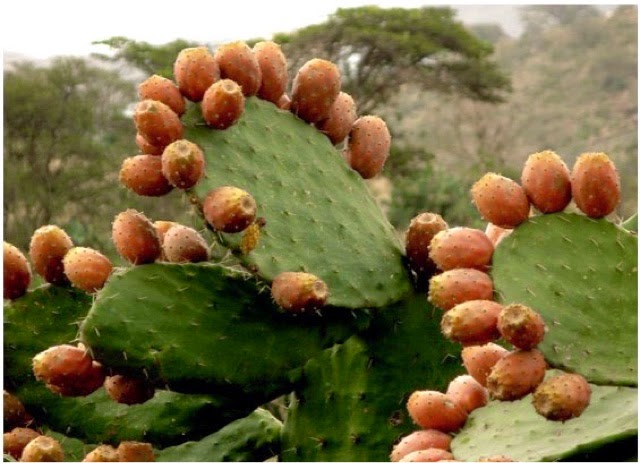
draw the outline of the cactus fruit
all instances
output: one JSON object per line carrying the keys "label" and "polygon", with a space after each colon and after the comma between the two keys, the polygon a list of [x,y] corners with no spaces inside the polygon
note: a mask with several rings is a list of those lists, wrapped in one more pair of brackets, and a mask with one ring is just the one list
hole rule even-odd
{"label": "cactus fruit", "polygon": [[481,385],[486,387],[487,378],[495,364],[509,353],[507,349],[495,343],[488,343],[483,345],[479,345],[469,346],[462,349],[461,355],[464,366],[468,373],[478,381]]}
{"label": "cactus fruit", "polygon": [[523,188],[514,181],[506,177],[493,173],[487,173],[472,186],[471,192],[474,203],[480,213],[482,218],[502,228],[513,228],[528,219],[530,208],[530,204]]}
{"label": "cactus fruit", "polygon": [[486,388],[479,383],[472,375],[460,375],[455,378],[449,383],[446,394],[450,398],[469,413],[478,408],[486,405],[489,400],[489,394]]}
{"label": "cactus fruit", "polygon": [[255,220],[257,207],[255,199],[247,192],[239,188],[231,186],[221,186],[209,192],[204,201],[203,206],[203,211],[205,219],[215,230],[230,233],[236,233],[244,230]]}
{"label": "cactus fruit", "polygon": [[391,136],[386,124],[382,119],[376,116],[364,116],[359,118],[353,123],[349,136],[345,150],[345,158],[348,159],[349,165],[365,179],[373,178],[381,172],[388,157],[391,141]]}
{"label": "cactus fruit", "polygon": [[162,155],[164,148],[163,146],[157,146],[153,145],[146,140],[143,135],[138,132],[135,138],[135,142],[141,152],[141,153],[151,155],[158,156]]}
{"label": "cactus fruit", "polygon": [[8,432],[3,433],[3,452],[10,455],[14,458],[18,460],[20,459],[24,449],[29,442],[37,437],[41,436],[41,434],[33,429],[22,427],[17,427]]}
{"label": "cactus fruit", "polygon": [[65,460],[64,453],[61,445],[56,439],[46,436],[38,436],[32,440],[25,446],[21,456],[21,461],[28,462],[61,462]]}
{"label": "cactus fruit", "polygon": [[218,64],[214,57],[206,47],[197,47],[193,48],[187,48],[180,51],[175,61],[173,70],[176,81],[181,93],[189,100],[195,102],[201,101],[207,89],[220,78],[220,72]]}
{"label": "cactus fruit", "polygon": [[511,401],[521,398],[534,391],[543,380],[545,375],[546,367],[546,363],[542,353],[538,350],[535,349],[526,351],[517,351],[511,352],[497,362],[493,367],[487,379],[487,387],[492,397],[501,400]]}
{"label": "cactus fruit", "polygon": [[103,367],[99,362],[93,361],[88,372],[77,379],[77,381],[67,383],[63,385],[56,385],[49,383],[45,384],[50,391],[61,396],[71,397],[86,396],[92,393],[98,389],[103,385],[105,379],[105,375]]}
{"label": "cactus fruit", "polygon": [[413,392],[410,396],[407,402],[407,409],[413,421],[418,425],[425,429],[435,429],[444,432],[454,432],[460,429],[464,424],[468,415],[466,411],[449,397],[441,392],[429,390],[419,390]]}
{"label": "cactus fruit", "polygon": [[214,56],[218,64],[220,71],[220,75],[222,79],[229,79],[236,82],[241,88],[242,93],[248,97],[256,94],[261,86],[262,77],[261,68],[257,59],[247,44],[241,40],[220,45],[216,50]]}
{"label": "cactus fruit", "polygon": [[36,379],[57,386],[70,386],[88,376],[91,370],[93,360],[86,351],[80,348],[69,345],[58,345],[50,348],[36,355],[33,360],[33,371]]}
{"label": "cactus fruit", "polygon": [[64,272],[62,261],[67,252],[73,247],[73,242],[66,232],[59,227],[54,225],[46,225],[36,230],[32,236],[29,249],[29,255],[35,271],[39,274],[49,283],[57,285],[68,284],[68,280]]}
{"label": "cactus fruit", "polygon": [[154,262],[161,254],[161,245],[156,230],[151,222],[144,214],[133,209],[129,209],[120,213],[116,216],[112,225],[112,239],[119,254],[128,261],[134,265],[141,265]]}
{"label": "cactus fruit", "polygon": [[411,269],[417,274],[419,279],[423,279],[434,273],[437,269],[436,265],[429,256],[429,246],[434,236],[439,232],[448,228],[447,224],[439,214],[427,212],[423,212],[416,216],[412,219],[406,233],[405,244],[406,255]]}
{"label": "cactus fruit", "polygon": [[401,439],[393,448],[390,457],[390,462],[398,462],[406,455],[419,450],[425,450],[431,448],[436,448],[444,450],[449,450],[452,437],[444,432],[433,429],[426,429],[424,430],[415,431]]}
{"label": "cactus fruit", "polygon": [[137,131],[151,144],[157,146],[164,146],[183,137],[183,129],[182,124],[177,114],[167,104],[154,100],[143,100],[136,105],[133,117]]}
{"label": "cactus fruit", "polygon": [[461,303],[473,300],[493,300],[493,283],[490,277],[485,273],[475,269],[453,269],[431,277],[429,285],[428,300],[435,306],[440,308],[446,311]]}
{"label": "cactus fruit", "polygon": [[276,104],[283,95],[286,90],[288,81],[287,62],[285,55],[281,51],[280,45],[271,41],[260,41],[253,45],[252,51],[259,65],[262,77],[260,87],[257,93],[258,97]]}
{"label": "cactus fruit", "polygon": [[463,227],[454,227],[437,233],[433,238],[429,246],[429,256],[441,270],[445,271],[457,268],[473,268],[478,270],[485,271],[491,262],[494,249],[493,245],[484,232],[473,228]]}
{"label": "cactus fruit", "polygon": [[155,390],[149,383],[139,378],[130,377],[121,375],[115,375],[106,378],[104,382],[104,386],[107,394],[116,402],[128,405],[138,404],[143,403],[149,400],[154,396]]}
{"label": "cactus fruit", "polygon": [[584,153],[577,158],[571,173],[571,185],[573,198],[578,208],[588,216],[592,218],[601,218],[613,212],[620,201],[620,179],[615,166],[609,157],[604,153]]}
{"label": "cactus fruit", "polygon": [[113,446],[109,445],[100,445],[85,455],[83,462],[118,462],[118,455],[117,451]]}
{"label": "cactus fruit", "polygon": [[82,247],[74,247],[64,256],[63,263],[65,274],[73,286],[89,293],[95,292],[103,287],[113,268],[109,259],[98,251],[90,248]]}
{"label": "cactus fruit", "polygon": [[208,88],[203,97],[201,108],[203,118],[209,126],[215,129],[222,130],[226,129],[235,124],[244,112],[245,104],[245,96],[243,95],[241,85],[230,79],[223,79],[216,82]]}
{"label": "cactus fruit", "polygon": [[126,187],[139,195],[155,197],[166,195],[174,188],[162,174],[162,161],[160,156],[148,154],[143,154],[126,158],[123,162],[120,170],[119,177],[120,182]]}
{"label": "cactus fruit", "polygon": [[344,140],[349,134],[353,126],[357,119],[357,113],[356,104],[351,95],[344,92],[340,92],[332,105],[326,118],[316,123],[316,128],[325,134],[335,146]]}
{"label": "cactus fruit", "polygon": [[503,339],[511,344],[515,347],[522,350],[529,350],[535,347],[543,340],[546,329],[545,323],[542,317],[537,312],[530,308],[521,304],[509,304],[503,309],[498,318],[498,329]]}
{"label": "cactus fruit", "polygon": [[159,101],[165,104],[180,117],[186,111],[186,102],[178,87],[170,79],[157,75],[152,75],[138,86],[138,93],[140,100],[154,100]]}
{"label": "cactus fruit", "polygon": [[126,441],[120,443],[116,450],[118,457],[118,461],[123,462],[150,462],[155,461],[155,456],[153,448],[149,443],[130,441]]}
{"label": "cactus fruit", "polygon": [[12,429],[16,427],[23,427],[28,425],[32,420],[21,401],[15,395],[3,390],[3,415],[4,429]]}
{"label": "cactus fruit", "polygon": [[3,281],[3,299],[15,299],[23,296],[26,292],[31,281],[31,271],[29,263],[23,253],[16,247],[4,241],[3,262],[3,270],[4,274]]}
{"label": "cactus fruit", "polygon": [[195,229],[177,224],[167,230],[163,237],[163,242],[162,246],[163,254],[168,262],[178,263],[191,262],[200,262],[208,260],[209,256],[208,245],[204,239]]}
{"label": "cactus fruit", "polygon": [[409,453],[399,460],[401,462],[425,462],[448,461],[453,461],[453,454],[445,450],[441,449],[433,448],[429,448],[431,449],[420,450]]}
{"label": "cactus fruit", "polygon": [[274,279],[272,283],[272,296],[276,303],[286,311],[296,313],[301,313],[318,309],[324,306],[328,297],[329,293],[328,287],[324,282],[314,275],[302,272],[283,272]]}
{"label": "cactus fruit", "polygon": [[162,173],[171,185],[181,189],[188,189],[194,186],[204,174],[204,157],[202,152],[198,146],[190,141],[182,139],[169,144],[164,150],[161,157],[162,163]]}
{"label": "cactus fruit", "polygon": [[565,373],[547,379],[541,384],[537,388],[533,394],[532,400],[534,407],[539,414],[550,420],[559,421],[564,421],[580,416],[590,403],[591,395],[591,387],[582,375]]}
{"label": "cactus fruit", "polygon": [[466,346],[474,344],[484,344],[498,339],[500,334],[497,328],[497,320],[500,313],[503,309],[502,305],[496,302],[485,300],[472,300],[457,305],[443,314],[441,322],[441,327],[443,335],[450,340],[461,343]]}
{"label": "cactus fruit", "polygon": [[521,184],[529,200],[536,209],[544,214],[559,212],[565,209],[571,200],[571,186],[570,171],[562,159],[554,151],[547,150],[529,155],[524,165],[521,177]]}
{"label": "cactus fruit", "polygon": [[341,76],[338,67],[331,61],[315,58],[306,62],[298,71],[293,80],[291,95],[291,111],[303,120],[310,123],[319,122],[328,116],[332,105],[340,92],[341,84]]}

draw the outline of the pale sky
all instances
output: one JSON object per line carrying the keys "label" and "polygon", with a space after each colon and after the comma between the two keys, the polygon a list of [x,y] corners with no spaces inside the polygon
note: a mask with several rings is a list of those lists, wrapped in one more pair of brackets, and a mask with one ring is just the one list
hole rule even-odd
{"label": "pale sky", "polygon": [[[17,53],[37,60],[59,55],[84,55],[94,52],[105,52],[107,47],[92,46],[91,42],[119,35],[156,44],[162,44],[180,38],[208,44],[259,37],[270,38],[273,33],[291,31],[307,25],[322,22],[340,7],[347,8],[371,4],[387,7],[394,6],[408,8],[431,5],[423,0],[320,0],[312,1],[272,0],[253,1],[245,0],[173,1],[103,0],[99,2],[59,0],[4,0],[0,8],[2,43],[3,52]],[[519,33],[516,8],[509,5],[486,6],[470,5],[461,8],[458,19],[479,22],[506,21],[505,30],[513,35]]]}

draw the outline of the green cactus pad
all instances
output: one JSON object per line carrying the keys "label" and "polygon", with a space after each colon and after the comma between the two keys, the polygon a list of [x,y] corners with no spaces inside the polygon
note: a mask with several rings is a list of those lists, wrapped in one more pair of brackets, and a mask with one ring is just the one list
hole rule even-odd
{"label": "green cactus pad", "polygon": [[623,228],[628,231],[636,233],[638,232],[638,214],[636,213],[621,224],[622,228]]}
{"label": "green cactus pad", "polygon": [[[515,461],[554,461],[572,456],[588,453],[602,447],[637,435],[637,388],[592,385],[592,395],[590,404],[580,417],[562,423],[547,420],[535,412],[529,395],[520,400],[512,402],[491,401],[488,405],[472,412],[465,426],[453,440],[451,447],[455,458],[464,461],[477,461],[480,457],[498,454],[507,455]],[[614,461],[609,455],[604,461]]]}
{"label": "green cactus pad", "polygon": [[91,444],[87,444],[82,441],[48,429],[44,430],[43,434],[49,437],[56,439],[61,445],[63,449],[65,460],[63,461],[78,462],[83,460],[87,453],[91,452],[97,445]]}
{"label": "green cactus pad", "polygon": [[372,321],[372,327],[361,335],[355,336],[343,344],[332,347],[305,365],[303,385],[296,390],[296,398],[285,422],[281,460],[286,461],[387,461],[394,442],[416,429],[406,410],[406,400],[413,391],[419,389],[446,389],[449,380],[461,372],[458,346],[446,341],[440,333],[439,322],[441,311],[429,305],[424,295],[417,295],[404,302],[388,308]]}
{"label": "green cactus pad", "polygon": [[81,338],[99,360],[118,371],[134,374],[145,374],[153,381],[177,391],[211,393],[238,399],[237,407],[247,413],[266,401],[289,391],[296,375],[295,370],[301,368],[307,360],[329,346],[350,337],[359,322],[367,323],[366,313],[339,310],[329,311],[322,317],[317,316],[301,317],[283,312],[272,303],[269,290],[258,291],[255,280],[249,275],[214,264],[153,264],[131,268],[113,276],[100,293],[81,328]]}
{"label": "green cactus pad", "polygon": [[637,238],[620,228],[604,220],[594,220],[578,215],[561,213],[532,218],[520,226],[498,246],[494,255],[492,274],[499,299],[504,303],[522,303],[538,311],[544,318],[549,329],[540,347],[551,366],[581,373],[591,382],[598,384],[637,385],[637,309]]}
{"label": "green cactus pad", "polygon": [[[410,281],[402,262],[403,248],[393,228],[386,219],[362,180],[348,165],[324,135],[289,112],[280,110],[271,103],[252,97],[247,99],[244,114],[237,124],[223,131],[209,129],[202,121],[197,104],[183,118],[185,138],[199,145],[204,150],[206,161],[206,176],[193,189],[201,202],[214,187],[233,185],[248,191],[257,201],[259,217],[266,219],[257,247],[244,258],[245,263],[270,282],[283,271],[303,271],[315,274],[326,282],[330,290],[329,304],[349,308],[382,307],[399,300],[410,291]],[[223,238],[232,248],[237,246],[240,237],[223,233]]]}
{"label": "green cactus pad", "polygon": [[210,462],[215,461],[263,461],[278,454],[280,446],[280,439],[282,423],[265,410],[258,409],[246,417],[235,421],[213,434],[208,436],[197,442],[187,442],[178,446],[170,447],[156,453],[156,461]]}

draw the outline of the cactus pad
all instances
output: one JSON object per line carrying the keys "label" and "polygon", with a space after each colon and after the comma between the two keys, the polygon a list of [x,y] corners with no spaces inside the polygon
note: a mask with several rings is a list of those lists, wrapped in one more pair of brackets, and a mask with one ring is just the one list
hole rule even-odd
{"label": "cactus pad", "polygon": [[504,303],[520,303],[530,306],[542,315],[549,329],[539,348],[552,366],[580,373],[591,382],[598,384],[637,385],[637,237],[604,220],[594,220],[578,215],[561,213],[532,218],[519,227],[498,246],[494,255],[492,274],[500,301]]}

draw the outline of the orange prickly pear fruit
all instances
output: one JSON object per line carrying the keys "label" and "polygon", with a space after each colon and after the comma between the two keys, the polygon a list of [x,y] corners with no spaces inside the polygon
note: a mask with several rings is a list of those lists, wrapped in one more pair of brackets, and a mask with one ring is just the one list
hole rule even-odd
{"label": "orange prickly pear fruit", "polygon": [[577,158],[571,173],[571,185],[573,198],[578,208],[588,216],[592,218],[601,218],[613,212],[620,201],[620,180],[615,165],[605,153],[584,153]]}
{"label": "orange prickly pear fruit", "polygon": [[437,233],[433,238],[429,246],[429,256],[441,270],[445,271],[457,268],[474,268],[482,271],[486,271],[492,259],[494,249],[493,245],[485,233],[480,230],[464,227],[454,227]]}
{"label": "orange prickly pear fruit", "polygon": [[503,339],[511,344],[515,347],[522,350],[529,350],[537,346],[544,338],[546,327],[545,323],[541,315],[532,309],[521,304],[509,304],[503,309],[498,318],[498,329]]}
{"label": "orange prickly pear fruit", "polygon": [[463,364],[468,373],[476,379],[481,385],[486,387],[486,382],[491,370],[495,364],[509,353],[507,349],[495,343],[488,343],[483,345],[476,345],[464,347],[461,353]]}
{"label": "orange prickly pear fruit", "polygon": [[59,227],[54,225],[46,225],[35,231],[31,238],[30,245],[29,254],[35,270],[39,274],[48,282],[55,285],[68,284],[68,280],[65,275],[62,261],[67,252],[73,247],[73,242],[66,232]]}
{"label": "orange prickly pear fruit", "polygon": [[262,75],[261,68],[257,59],[248,45],[242,41],[237,41],[224,44],[217,48],[214,56],[219,66],[221,78],[235,81],[241,87],[243,95],[248,96],[255,95],[261,87]]}
{"label": "orange prickly pear fruit", "polygon": [[119,254],[134,265],[140,265],[154,262],[161,254],[161,245],[156,231],[153,225],[145,215],[133,209],[129,209],[118,214],[115,218],[112,227],[112,239]]}
{"label": "orange prickly pear fruit", "polygon": [[485,220],[503,228],[513,228],[529,218],[530,204],[523,188],[514,181],[506,177],[493,173],[487,173],[473,185],[471,190],[473,201],[481,215]]}
{"label": "orange prickly pear fruit", "polygon": [[215,129],[223,130],[235,124],[243,114],[245,106],[245,98],[239,85],[235,81],[228,79],[222,79],[213,84],[205,93],[202,101],[201,108],[202,114],[205,121],[209,126]]}
{"label": "orange prickly pear fruit", "polygon": [[532,401],[537,413],[549,420],[560,421],[564,421],[580,416],[590,403],[591,394],[591,390],[590,386],[584,377],[578,374],[563,373],[553,377],[540,384],[534,392]]}
{"label": "orange prickly pear fruit", "polygon": [[3,267],[4,274],[3,281],[3,299],[15,299],[25,294],[31,281],[31,271],[29,263],[23,253],[16,247],[9,243],[4,242]]}
{"label": "orange prickly pear fruit", "polygon": [[291,96],[291,111],[306,122],[313,123],[323,120],[328,116],[331,107],[340,92],[341,84],[341,78],[340,71],[334,63],[321,59],[315,58],[306,62],[298,71],[293,81]]}
{"label": "orange prickly pear fruit", "polygon": [[299,313],[320,308],[324,306],[328,297],[329,293],[327,285],[320,279],[314,275],[302,272],[283,272],[276,277],[272,283],[272,295],[276,303],[285,310],[290,312]]}
{"label": "orange prickly pear fruit", "polygon": [[206,197],[203,204],[203,212],[206,220],[215,230],[230,233],[236,233],[242,231],[255,221],[257,205],[254,198],[247,192],[239,188],[231,186],[223,186],[210,191]]}
{"label": "orange prickly pear fruit", "polygon": [[154,197],[166,195],[174,188],[164,176],[162,173],[162,160],[160,156],[143,154],[126,158],[123,162],[119,174],[119,180],[123,185],[137,194],[143,196],[149,196]]}
{"label": "orange prickly pear fruit", "polygon": [[137,104],[133,117],[137,130],[144,138],[149,143],[156,146],[165,146],[174,141],[183,137],[183,126],[177,114],[168,106],[160,101],[150,100],[143,100]]}
{"label": "orange prickly pear fruit", "polygon": [[546,369],[546,362],[541,352],[536,349],[525,351],[520,350],[511,352],[498,361],[493,367],[487,379],[487,387],[492,397],[501,400],[510,401],[519,399],[534,391],[538,386],[543,381]]}
{"label": "orange prickly pear fruit", "polygon": [[197,145],[185,139],[181,139],[170,144],[165,148],[161,158],[162,164],[162,174],[168,180],[171,185],[181,189],[188,189],[193,187],[200,179],[204,175],[205,161],[203,152]]}
{"label": "orange prickly pear fruit", "polygon": [[111,272],[113,267],[108,258],[99,252],[93,249],[84,247],[73,247],[65,256],[63,260],[64,271],[67,277],[73,286],[90,293],[97,291],[103,287]]}
{"label": "orange prickly pear fruit", "polygon": [[340,92],[334,102],[331,106],[327,117],[316,124],[316,128],[325,134],[331,141],[335,145],[343,141],[349,134],[358,116],[357,115],[356,103],[350,95],[344,92]]}
{"label": "orange prickly pear fruit", "polygon": [[436,448],[444,450],[449,450],[452,436],[441,431],[433,429],[422,430],[416,431],[404,437],[394,446],[390,456],[391,462],[398,462],[405,456],[413,452],[420,450],[425,450],[431,448]]}
{"label": "orange prickly pear fruit", "polygon": [[493,300],[493,283],[491,278],[485,273],[475,269],[453,269],[434,276],[430,279],[428,297],[429,301],[434,305],[446,311],[463,302],[474,300]]}
{"label": "orange prickly pear fruit", "polygon": [[497,322],[499,314],[503,310],[503,306],[497,302],[485,300],[472,300],[457,305],[445,313],[441,320],[441,328],[444,336],[453,341],[459,342],[466,346],[474,344],[484,344],[499,338],[500,334],[497,328]]}
{"label": "orange prickly pear fruit", "polygon": [[535,208],[545,214],[563,211],[572,199],[571,188],[570,172],[567,166],[555,152],[548,150],[530,155],[524,165],[521,177],[521,184],[527,196]]}
{"label": "orange prickly pear fruit", "polygon": [[186,103],[184,98],[179,89],[173,81],[164,77],[157,75],[152,75],[138,86],[138,93],[140,100],[153,100],[160,101],[170,107],[178,116],[182,116],[186,109]]}
{"label": "orange prickly pear fruit", "polygon": [[407,402],[407,409],[411,417],[415,423],[425,429],[435,429],[444,432],[454,432],[460,429],[466,421],[468,415],[466,411],[456,403],[449,397],[441,392],[428,390],[419,390],[412,393]]}
{"label": "orange prickly pear fruit", "polygon": [[258,97],[276,104],[285,92],[288,82],[287,61],[279,45],[271,41],[260,41],[253,46],[252,51],[257,61],[260,68],[262,77],[260,87],[257,93]]}
{"label": "orange prickly pear fruit", "polygon": [[215,82],[220,78],[220,72],[218,64],[216,60],[206,47],[197,47],[193,48],[187,48],[180,51],[174,63],[174,75],[180,91],[189,100],[195,102],[201,101],[206,90]]}

